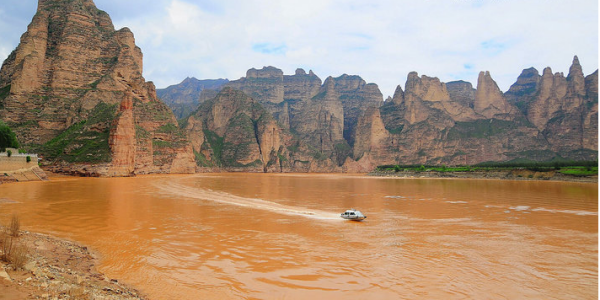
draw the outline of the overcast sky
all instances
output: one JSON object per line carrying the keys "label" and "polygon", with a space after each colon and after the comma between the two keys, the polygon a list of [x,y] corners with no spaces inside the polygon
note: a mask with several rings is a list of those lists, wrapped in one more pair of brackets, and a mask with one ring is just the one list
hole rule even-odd
{"label": "overcast sky", "polygon": [[[409,71],[438,78],[445,82],[460,80],[471,81],[475,87],[479,71],[489,71],[503,91],[507,90],[524,68],[534,67],[540,71],[549,65],[554,72],[567,73],[574,55],[578,55],[587,76],[598,68],[598,0],[280,0],[95,0],[96,6],[110,14],[116,29],[129,26],[144,54],[144,77],[161,88],[178,83],[188,76],[203,79],[227,78],[233,81],[245,75],[247,69],[273,65],[283,70],[285,74],[293,74],[296,68],[314,71],[321,79],[344,74],[359,75],[368,82],[378,83],[385,97],[393,93],[397,85],[404,86]],[[20,37],[36,12],[37,0],[2,0],[0,6],[0,60],[4,60],[17,45]]]}

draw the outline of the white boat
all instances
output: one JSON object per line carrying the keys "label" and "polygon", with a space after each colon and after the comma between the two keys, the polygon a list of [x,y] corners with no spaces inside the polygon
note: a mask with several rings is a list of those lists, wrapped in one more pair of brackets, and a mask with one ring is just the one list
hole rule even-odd
{"label": "white boat", "polygon": [[350,209],[341,214],[341,217],[344,219],[350,220],[361,221],[367,218],[366,216],[359,211],[354,209]]}

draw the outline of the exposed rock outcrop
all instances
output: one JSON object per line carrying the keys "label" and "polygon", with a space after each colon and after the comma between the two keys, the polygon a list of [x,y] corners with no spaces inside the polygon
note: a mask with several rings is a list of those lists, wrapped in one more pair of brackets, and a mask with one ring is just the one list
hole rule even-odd
{"label": "exposed rock outcrop", "polygon": [[[387,151],[379,151],[380,155],[371,155],[370,159],[380,164],[473,164],[485,161],[500,161],[513,159],[528,151],[547,149],[548,145],[538,131],[527,123],[516,107],[507,102],[488,72],[481,74],[477,92],[473,90],[471,84],[465,82],[441,83],[438,79],[425,76],[420,77],[413,71],[408,75],[405,92],[398,88],[392,101],[384,104],[381,108],[381,118],[390,135],[379,142]],[[534,157],[538,159],[547,159],[550,157]]]}
{"label": "exposed rock outcrop", "polygon": [[337,78],[329,77],[321,86],[321,80],[310,70],[308,74],[302,69],[297,69],[294,75],[284,75],[281,70],[271,67],[265,67],[261,70],[254,69],[249,70],[246,77],[239,80],[230,82],[228,86],[242,91],[253,98],[270,112],[283,128],[289,129],[293,132],[303,141],[318,152],[320,156],[336,161],[339,166],[343,164],[347,157],[351,157],[355,134],[355,127],[360,117],[367,109],[380,106],[383,102],[383,97],[376,84],[368,84],[358,76],[343,75]]}
{"label": "exposed rock outcrop", "polygon": [[226,86],[215,98],[205,102],[185,121],[185,129],[192,143],[197,159],[199,170],[217,168],[232,171],[271,172],[314,172],[335,171],[334,165],[330,160],[314,158],[319,154],[310,149],[302,142],[279,124],[262,105],[241,91]]}
{"label": "exposed rock outcrop", "polygon": [[525,114],[527,114],[527,110],[530,102],[534,99],[538,90],[540,82],[542,77],[540,76],[538,71],[534,68],[530,68],[528,69],[524,69],[520,75],[515,83],[510,87],[508,91],[504,94],[508,102],[516,106]]}
{"label": "exposed rock outcrop", "polygon": [[545,68],[541,77],[536,77],[537,71],[533,69],[525,70],[521,77],[525,77],[528,80],[520,79],[507,94],[516,99],[527,118],[543,135],[550,145],[550,150],[559,153],[563,156],[575,159],[588,159],[594,156],[593,151],[598,151],[597,136],[597,105],[598,101],[597,90],[597,71],[585,78],[579,60],[575,55],[567,78],[561,73],[553,74],[550,68]]}
{"label": "exposed rock outcrop", "polygon": [[477,89],[473,108],[476,113],[482,115],[484,118],[491,119],[513,120],[517,116],[518,112],[517,108],[509,103],[505,98],[502,92],[492,78],[489,72],[481,72],[479,75]]}
{"label": "exposed rock outcrop", "polygon": [[[434,77],[420,76],[414,71],[408,75],[404,90],[399,85],[394,95],[385,102],[376,85],[366,83],[357,76],[343,75],[337,78],[328,77],[321,87],[319,78],[300,69],[288,77],[272,67],[249,71],[250,78],[263,78],[261,89],[245,80],[233,82],[235,87],[253,95],[256,103],[265,107],[283,128],[312,151],[306,159],[312,165],[308,170],[362,172],[381,164],[474,164],[487,161],[504,161],[516,159],[548,160],[553,158],[582,159],[593,159],[597,152],[597,72],[585,78],[576,58],[568,78],[560,74],[553,75],[549,67],[541,77],[534,68],[526,69],[507,93],[503,94],[488,72],[480,72],[476,90],[469,82],[460,81],[445,83]],[[190,137],[196,146],[200,144],[202,133]],[[273,92],[281,90],[270,85],[283,86],[283,100]],[[191,117],[188,123],[199,128],[205,128]],[[223,134],[232,134],[226,130]]]}
{"label": "exposed rock outcrop", "polygon": [[474,107],[476,91],[470,82],[462,81],[454,81],[446,83],[447,90],[449,95],[451,99],[457,102],[460,106],[473,109]]}
{"label": "exposed rock outcrop", "polygon": [[17,48],[4,62],[0,74],[0,118],[12,126],[23,144],[40,150],[45,157],[45,162],[59,164],[69,168],[77,169],[79,164],[86,164],[86,173],[119,176],[144,173],[169,172],[193,172],[193,154],[172,113],[165,104],[157,99],[154,85],[142,77],[142,52],[135,44],[133,33],[127,28],[115,30],[108,14],[97,9],[92,0],[39,0],[37,12]]}

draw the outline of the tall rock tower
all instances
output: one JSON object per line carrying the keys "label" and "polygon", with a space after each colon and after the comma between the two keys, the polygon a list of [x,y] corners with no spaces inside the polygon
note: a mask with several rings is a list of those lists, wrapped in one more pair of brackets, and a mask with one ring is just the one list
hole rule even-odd
{"label": "tall rock tower", "polygon": [[170,109],[157,99],[154,85],[142,77],[143,66],[141,49],[135,45],[134,34],[127,28],[115,30],[109,15],[97,8],[92,0],[39,0],[37,12],[18,46],[4,62],[0,71],[0,118],[14,128],[21,142],[34,150],[41,152],[48,162],[60,162],[63,170],[80,170],[84,164],[87,174],[107,176],[122,176],[151,173],[194,173],[194,161],[192,149],[179,127]]}

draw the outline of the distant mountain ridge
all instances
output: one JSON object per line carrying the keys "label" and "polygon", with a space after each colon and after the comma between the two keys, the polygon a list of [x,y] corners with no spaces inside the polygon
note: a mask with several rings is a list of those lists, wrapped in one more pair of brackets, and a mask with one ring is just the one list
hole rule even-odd
{"label": "distant mountain ridge", "polygon": [[181,119],[188,116],[197,108],[199,104],[209,99],[213,99],[223,86],[230,81],[226,79],[217,79],[199,80],[193,77],[188,77],[180,83],[176,85],[172,85],[164,89],[156,89],[157,96],[171,108],[177,119]]}
{"label": "distant mountain ridge", "polygon": [[[414,71],[408,75],[404,91],[399,85],[393,97],[384,102],[382,95],[376,84],[368,84],[358,76],[343,75],[337,78],[329,77],[323,82],[313,73],[298,69],[294,75],[285,75],[277,68],[250,69],[245,77],[225,85],[243,92],[268,111],[283,129],[288,130],[310,149],[311,163],[319,162],[318,170],[326,172],[364,172],[382,164],[473,164],[489,161],[503,161],[519,159],[540,160],[560,159],[597,160],[598,143],[597,138],[597,71],[584,78],[578,58],[574,57],[570,73],[566,78],[560,73],[552,74],[548,67],[541,77],[534,68],[526,69],[505,94],[500,90],[489,72],[481,72],[475,89],[470,82],[460,81],[445,83],[434,77],[420,76]],[[222,100],[227,95],[219,95]],[[197,113],[195,119],[201,118]]]}

